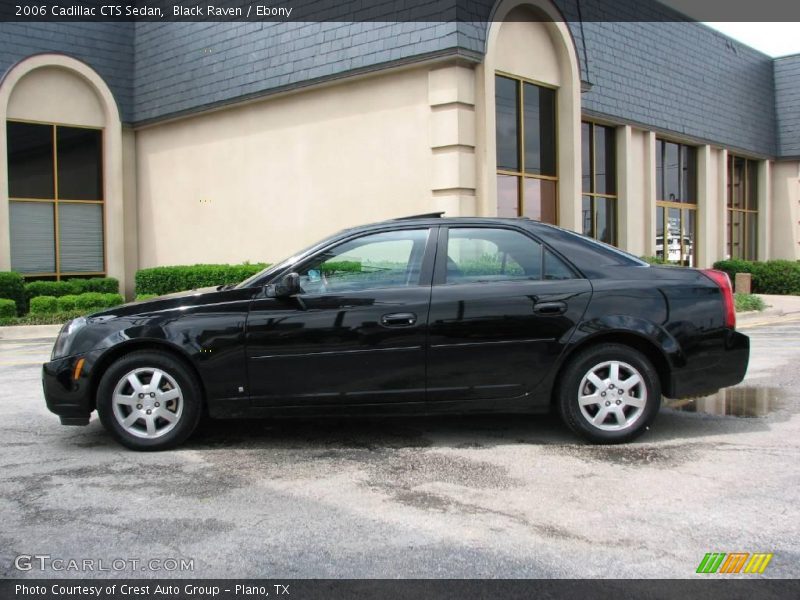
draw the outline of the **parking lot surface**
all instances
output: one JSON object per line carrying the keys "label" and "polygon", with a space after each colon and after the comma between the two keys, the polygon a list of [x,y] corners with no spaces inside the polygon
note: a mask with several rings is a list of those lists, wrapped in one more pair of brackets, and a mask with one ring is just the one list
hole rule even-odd
{"label": "parking lot surface", "polygon": [[[49,355],[53,339],[0,340],[0,577],[92,577],[86,570],[17,570],[13,565],[18,555],[48,555],[52,559],[87,559],[124,567],[94,574],[98,576],[273,577],[300,578],[347,577],[644,577],[692,577],[706,552],[767,552],[775,554],[763,576],[800,577],[800,526],[797,519],[800,478],[800,369],[800,321],[746,329],[752,340],[751,366],[744,383],[723,396],[663,408],[652,430],[633,445],[602,447],[581,443],[552,416],[491,416],[378,420],[270,421],[205,421],[187,444],[175,451],[149,454],[129,452],[112,441],[94,416],[89,427],[64,427],[45,408],[40,382],[40,365]],[[152,560],[192,559],[191,569],[166,572]]]}

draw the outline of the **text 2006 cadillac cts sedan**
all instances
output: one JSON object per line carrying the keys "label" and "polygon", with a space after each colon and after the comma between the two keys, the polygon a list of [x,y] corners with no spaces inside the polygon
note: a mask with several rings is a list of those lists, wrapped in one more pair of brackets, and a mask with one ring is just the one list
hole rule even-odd
{"label": "text 2006 cadillac cts sedan", "polygon": [[598,444],[632,441],[650,426],[658,413],[661,398],[708,394],[743,380],[749,357],[749,339],[736,331],[732,290],[726,274],[716,271],[651,266],[629,255],[566,230],[525,219],[445,218],[435,214],[387,221],[344,231],[234,286],[197,290],[117,307],[69,322],[63,328],[42,374],[47,405],[66,425],[86,425],[94,409],[109,432],[124,445],[140,451],[174,447],[191,435],[204,411],[214,418],[363,414],[431,414],[473,412],[530,413],[557,408],[565,423],[576,433]]}

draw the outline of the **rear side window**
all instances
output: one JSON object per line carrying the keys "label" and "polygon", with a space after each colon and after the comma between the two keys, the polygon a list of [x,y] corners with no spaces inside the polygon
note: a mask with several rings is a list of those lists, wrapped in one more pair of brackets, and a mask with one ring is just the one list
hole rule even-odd
{"label": "rear side window", "polygon": [[549,280],[565,280],[575,278],[573,271],[559,258],[550,251],[546,249],[544,257],[544,279]]}
{"label": "rear side window", "polygon": [[569,267],[538,242],[517,231],[491,228],[450,228],[448,234],[445,283],[455,284],[523,280],[566,279],[575,277]]}

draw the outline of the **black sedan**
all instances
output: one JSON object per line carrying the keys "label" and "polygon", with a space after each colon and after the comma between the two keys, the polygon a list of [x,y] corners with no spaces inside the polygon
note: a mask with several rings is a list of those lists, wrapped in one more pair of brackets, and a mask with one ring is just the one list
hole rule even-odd
{"label": "black sedan", "polygon": [[203,289],[120,306],[65,324],[42,374],[47,405],[67,425],[86,425],[95,408],[104,426],[120,443],[137,450],[164,449],[184,442],[204,412],[214,418],[300,416],[433,414],[474,412],[529,413],[557,409],[572,431],[598,444],[630,441],[645,431],[657,416],[662,395],[674,398],[712,393],[743,380],[749,357],[749,339],[736,331],[732,290],[726,274],[716,271],[651,266],[626,253],[560,228],[525,219],[445,218],[435,214],[394,220],[346,230],[234,286]]}

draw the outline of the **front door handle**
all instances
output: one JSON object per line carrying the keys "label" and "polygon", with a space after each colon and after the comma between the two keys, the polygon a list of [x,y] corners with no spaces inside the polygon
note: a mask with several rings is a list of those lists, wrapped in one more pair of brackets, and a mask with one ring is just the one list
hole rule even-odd
{"label": "front door handle", "polygon": [[565,313],[567,309],[567,303],[560,301],[555,301],[553,302],[541,302],[534,304],[533,309],[534,313],[545,316],[558,315]]}
{"label": "front door handle", "polygon": [[414,325],[417,321],[417,315],[413,313],[393,313],[391,314],[387,314],[382,316],[380,321],[383,326],[390,327],[409,327]]}

